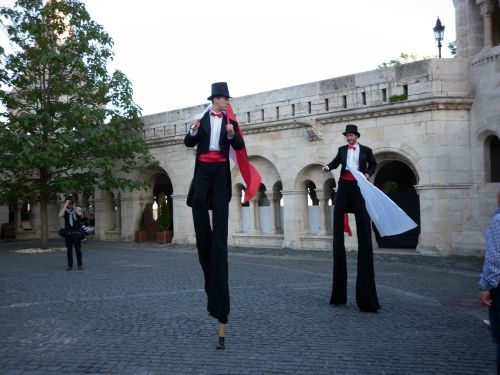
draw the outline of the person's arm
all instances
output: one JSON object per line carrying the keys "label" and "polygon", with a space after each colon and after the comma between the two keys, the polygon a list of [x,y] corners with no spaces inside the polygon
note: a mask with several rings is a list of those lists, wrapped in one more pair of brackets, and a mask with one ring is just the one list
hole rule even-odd
{"label": "person's arm", "polygon": [[63,207],[59,212],[59,217],[62,218],[64,217],[65,211],[69,203],[69,202],[70,201],[66,200]]}
{"label": "person's arm", "polygon": [[184,139],[184,142],[187,147],[195,147],[198,143],[199,136],[198,131],[201,124],[200,120],[195,120],[197,121],[194,121],[186,135]]}
{"label": "person's arm", "polygon": [[232,147],[236,150],[240,150],[244,148],[245,144],[243,139],[240,135],[238,127],[239,125],[236,123],[231,123],[225,126],[228,133],[228,139]]}
{"label": "person's arm", "polygon": [[479,282],[479,287],[480,291],[479,295],[481,302],[485,305],[490,305],[490,289],[497,287],[500,281],[500,248],[495,245],[500,235],[500,220],[494,220],[486,232],[485,239],[485,257],[482,271]]}
{"label": "person's arm", "polygon": [[325,172],[335,169],[341,164],[341,154],[340,147],[336,156],[330,163],[323,167],[322,171]]}

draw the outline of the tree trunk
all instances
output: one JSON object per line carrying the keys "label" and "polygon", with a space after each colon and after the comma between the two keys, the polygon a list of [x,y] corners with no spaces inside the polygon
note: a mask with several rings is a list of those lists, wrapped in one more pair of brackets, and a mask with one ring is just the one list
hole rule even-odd
{"label": "tree trunk", "polygon": [[41,238],[41,249],[48,249],[48,194],[45,192],[40,192],[40,208]]}

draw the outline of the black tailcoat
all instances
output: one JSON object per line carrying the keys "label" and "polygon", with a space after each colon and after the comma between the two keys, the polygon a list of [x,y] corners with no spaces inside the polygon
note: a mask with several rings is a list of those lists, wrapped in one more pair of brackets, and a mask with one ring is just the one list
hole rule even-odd
{"label": "black tailcoat", "polygon": [[[228,140],[226,127],[227,119],[226,114],[223,115],[219,141],[220,151],[222,155],[226,157],[227,161],[227,167],[228,177],[227,181],[229,194],[228,197],[228,201],[230,201],[232,196],[229,156],[229,151],[231,145],[234,150],[241,150],[245,146],[244,141],[240,136],[238,122],[230,121],[234,129],[234,137],[230,140]],[[189,130],[184,139],[184,142],[187,147],[196,147],[196,160],[201,153],[206,153],[209,151],[211,127],[209,111],[200,119],[200,126],[196,135],[192,136]],[[194,190],[194,183],[197,171],[197,165],[195,165],[194,174],[189,190],[186,204],[191,207],[193,203],[191,203]]]}

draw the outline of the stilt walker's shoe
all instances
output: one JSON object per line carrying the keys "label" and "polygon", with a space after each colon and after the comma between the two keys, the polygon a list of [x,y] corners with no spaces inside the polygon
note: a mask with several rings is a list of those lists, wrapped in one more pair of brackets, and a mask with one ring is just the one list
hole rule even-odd
{"label": "stilt walker's shoe", "polygon": [[218,345],[216,349],[219,350],[224,350],[225,348],[225,326],[223,323],[219,323],[218,328]]}
{"label": "stilt walker's shoe", "polygon": [[224,350],[225,348],[225,337],[221,337],[219,336],[218,340],[218,344],[216,348],[218,350]]}

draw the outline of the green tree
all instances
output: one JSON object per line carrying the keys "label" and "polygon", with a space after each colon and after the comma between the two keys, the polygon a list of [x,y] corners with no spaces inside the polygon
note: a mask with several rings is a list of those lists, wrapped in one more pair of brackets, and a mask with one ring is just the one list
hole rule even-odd
{"label": "green tree", "polygon": [[450,53],[452,56],[456,56],[457,52],[457,48],[456,41],[452,41],[454,42],[449,42],[448,47],[449,51],[450,49]]}
{"label": "green tree", "polygon": [[397,66],[408,63],[417,61],[430,59],[436,56],[427,56],[419,57],[418,55],[414,54],[404,53],[402,52],[399,57],[399,59],[393,59],[388,62],[384,62],[384,63],[378,65],[377,68],[383,68]]}
{"label": "green tree", "polygon": [[132,190],[144,187],[144,183],[128,178],[127,174],[155,164],[142,136],[141,109],[132,99],[132,84],[120,70],[108,74],[107,65],[113,58],[112,39],[101,26],[91,19],[83,3],[77,0],[18,0],[13,7],[0,7],[0,25],[9,37],[10,48],[0,47],[0,102],[2,106],[0,116],[0,202],[6,202],[23,197],[40,204],[41,226],[41,248],[48,248],[48,229],[47,204],[56,194],[73,191],[90,193],[98,188],[107,190],[111,189]]}

